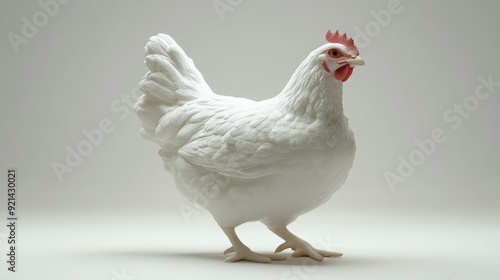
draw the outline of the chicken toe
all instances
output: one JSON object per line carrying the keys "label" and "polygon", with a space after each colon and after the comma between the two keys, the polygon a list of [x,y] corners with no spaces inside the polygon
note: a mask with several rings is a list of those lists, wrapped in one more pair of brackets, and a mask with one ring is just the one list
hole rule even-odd
{"label": "chicken toe", "polygon": [[312,258],[319,261],[322,261],[324,257],[339,257],[343,255],[342,253],[328,251],[315,248],[312,245],[293,234],[285,227],[283,228],[268,228],[273,232],[280,237],[286,241],[278,246],[275,252],[280,252],[284,250],[290,248],[295,252],[292,255],[292,257],[301,257],[303,256]]}

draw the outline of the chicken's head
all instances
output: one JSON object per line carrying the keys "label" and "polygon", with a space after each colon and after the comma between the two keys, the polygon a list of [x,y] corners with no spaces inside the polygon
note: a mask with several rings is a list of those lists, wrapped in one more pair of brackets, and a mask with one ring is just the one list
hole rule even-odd
{"label": "chicken's head", "polygon": [[319,62],[324,71],[332,74],[335,79],[344,82],[350,77],[353,71],[354,67],[364,65],[363,59],[359,56],[359,52],[352,38],[348,38],[346,34],[340,35],[338,31],[333,34],[329,29],[326,36],[327,41],[331,43],[325,45],[320,55],[318,56]]}

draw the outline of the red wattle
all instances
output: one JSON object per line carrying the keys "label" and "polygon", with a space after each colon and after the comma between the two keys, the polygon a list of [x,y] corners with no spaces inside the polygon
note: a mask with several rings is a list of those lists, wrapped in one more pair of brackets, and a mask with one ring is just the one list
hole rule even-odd
{"label": "red wattle", "polygon": [[353,67],[352,69],[349,65],[344,65],[336,70],[334,74],[335,79],[339,80],[343,82],[347,81],[348,79],[351,75],[353,71]]}
{"label": "red wattle", "polygon": [[347,81],[352,74],[353,73],[353,69],[355,68],[349,67],[349,71],[347,75],[346,75],[342,81],[343,82]]}

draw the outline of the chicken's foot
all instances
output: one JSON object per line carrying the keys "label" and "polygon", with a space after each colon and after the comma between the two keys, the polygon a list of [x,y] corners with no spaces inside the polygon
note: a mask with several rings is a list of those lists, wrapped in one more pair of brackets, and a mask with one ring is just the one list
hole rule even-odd
{"label": "chicken's foot", "polygon": [[307,242],[298,237],[292,233],[285,227],[281,228],[268,228],[273,232],[284,240],[286,241],[278,246],[275,252],[280,252],[288,248],[295,250],[291,257],[299,257],[303,256],[310,257],[318,261],[322,261],[324,257],[339,257],[343,255],[342,253],[328,251],[317,249],[313,247]]}
{"label": "chicken's foot", "polygon": [[227,258],[224,262],[235,262],[244,260],[249,261],[263,263],[269,263],[273,260],[285,260],[287,257],[276,254],[259,254],[252,251],[245,245],[241,241],[236,234],[234,227],[221,227],[224,232],[227,236],[233,246],[225,250],[223,254],[226,254],[234,252],[235,254]]}

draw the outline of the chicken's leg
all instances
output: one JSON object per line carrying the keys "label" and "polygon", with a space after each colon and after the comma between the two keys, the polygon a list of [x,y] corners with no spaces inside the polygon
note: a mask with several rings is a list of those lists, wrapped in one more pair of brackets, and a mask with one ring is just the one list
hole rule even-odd
{"label": "chicken's leg", "polygon": [[224,262],[235,262],[244,260],[249,261],[264,263],[269,263],[273,260],[283,260],[287,257],[274,254],[258,254],[252,251],[246,246],[243,244],[236,234],[234,227],[221,227],[224,232],[227,236],[233,246],[224,251],[224,255],[225,254],[233,252],[236,254],[227,258]]}
{"label": "chicken's leg", "polygon": [[295,251],[292,255],[292,257],[308,256],[319,261],[323,260],[324,257],[339,257],[343,255],[342,253],[334,252],[327,251],[314,248],[307,242],[301,239],[289,231],[286,227],[280,228],[273,228],[269,227],[270,230],[280,237],[286,242],[278,246],[275,252],[280,252],[288,248],[290,248]]}

